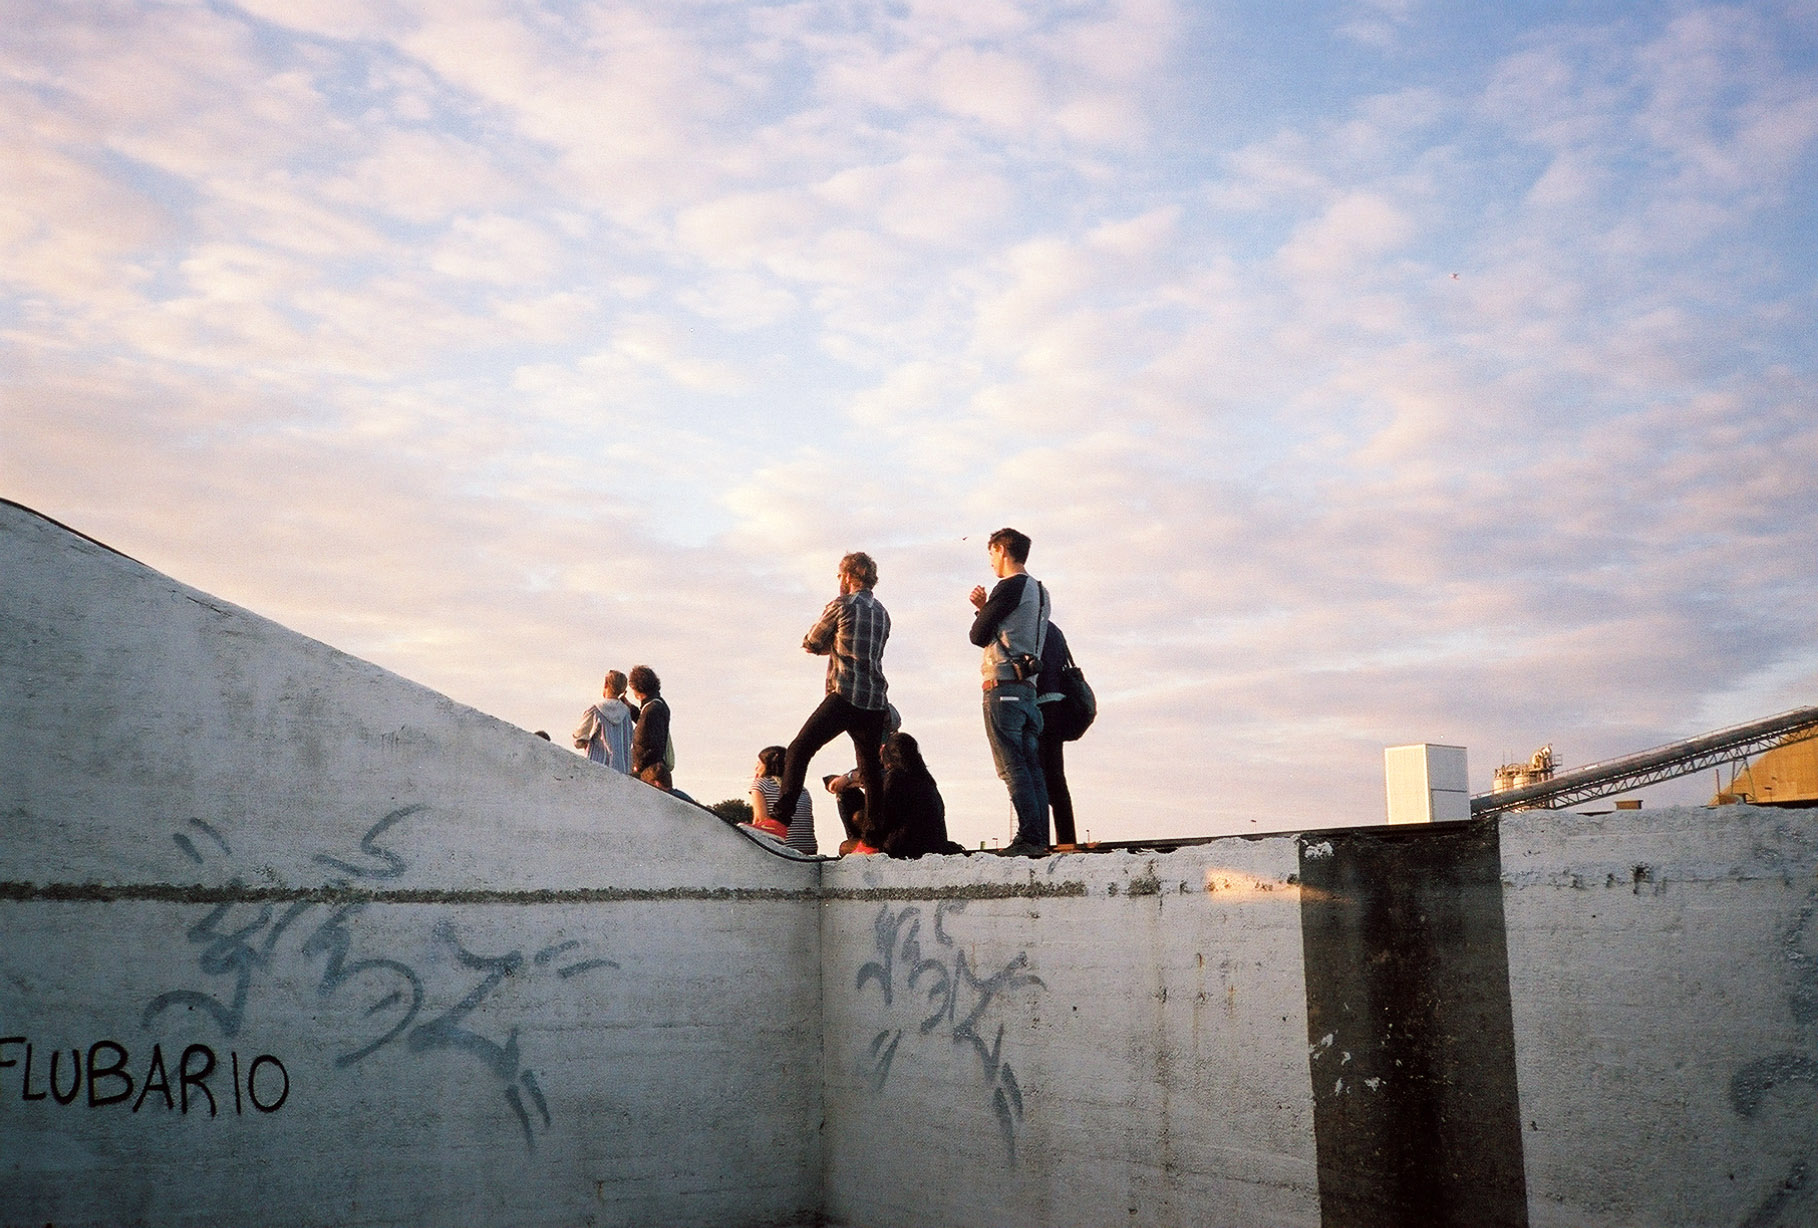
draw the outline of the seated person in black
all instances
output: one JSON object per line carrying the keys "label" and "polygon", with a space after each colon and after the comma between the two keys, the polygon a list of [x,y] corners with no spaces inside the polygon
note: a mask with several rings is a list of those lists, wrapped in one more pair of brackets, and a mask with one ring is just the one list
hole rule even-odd
{"label": "seated person in black", "polygon": [[898,858],[915,858],[932,853],[953,853],[965,851],[946,837],[944,801],[912,735],[899,732],[886,737],[882,755],[885,772],[882,799],[875,808],[867,804],[862,790],[847,777],[829,778],[828,788],[838,794],[840,814],[854,836],[855,848],[842,851],[879,851]]}

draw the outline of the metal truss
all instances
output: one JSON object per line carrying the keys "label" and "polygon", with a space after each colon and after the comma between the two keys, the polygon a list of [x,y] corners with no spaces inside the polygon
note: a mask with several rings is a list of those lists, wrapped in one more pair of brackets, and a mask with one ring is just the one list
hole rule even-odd
{"label": "metal truss", "polygon": [[1557,773],[1552,779],[1509,790],[1473,796],[1470,803],[1473,817],[1486,817],[1517,809],[1563,808],[1740,760],[1780,744],[1818,735],[1818,707],[1806,707],[1634,754]]}

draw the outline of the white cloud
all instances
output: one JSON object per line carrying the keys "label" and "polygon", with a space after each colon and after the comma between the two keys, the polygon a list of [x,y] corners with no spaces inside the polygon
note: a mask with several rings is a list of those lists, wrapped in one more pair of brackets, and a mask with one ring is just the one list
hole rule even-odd
{"label": "white cloud", "polygon": [[1054,24],[1039,35],[1037,40],[1066,69],[1062,77],[1071,78],[1084,74],[1089,80],[1138,90],[1164,69],[1175,48],[1187,13],[1165,0],[1121,0],[1094,10],[1082,9],[1078,19]]}
{"label": "white cloud", "polygon": [[379,40],[395,37],[407,27],[408,19],[401,6],[380,0],[239,0],[238,8],[261,19],[287,28],[337,40]]}
{"label": "white cloud", "polygon": [[847,209],[855,222],[874,225],[887,234],[923,244],[964,247],[982,231],[1003,219],[1014,199],[1010,185],[998,173],[929,156],[914,156],[886,166],[862,166],[843,169],[816,186],[814,195]]}
{"label": "white cloud", "polygon": [[974,119],[1012,134],[1029,130],[1046,111],[1044,92],[1038,72],[1030,65],[1009,55],[962,46],[942,51],[926,69],[931,99],[950,113]]}
{"label": "white cloud", "polygon": [[964,5],[965,17],[956,18],[916,6],[903,21],[887,28],[895,37],[845,37],[818,78],[829,101],[879,111],[886,116],[915,115],[928,106],[961,123],[980,125],[986,133],[1043,148],[1060,138],[1089,147],[1113,147],[1140,139],[1147,129],[1147,88],[1172,49],[1177,23],[1172,6],[1153,0],[1134,0],[1125,4],[1093,6],[1036,16],[1018,7]]}
{"label": "white cloud", "polygon": [[1318,281],[1345,277],[1365,261],[1392,251],[1404,244],[1415,231],[1407,212],[1380,194],[1362,191],[1348,193],[1332,203],[1319,217],[1298,227],[1278,255],[1286,269],[1296,277]]}
{"label": "white cloud", "polygon": [[1587,52],[1573,44],[1543,44],[1512,54],[1496,65],[1483,91],[1481,103],[1484,113],[1504,125],[1517,140],[1557,149],[1579,147],[1600,138],[1613,129],[1626,107],[1621,84],[1596,76],[1590,68],[1581,71],[1572,59]]}
{"label": "white cloud", "polygon": [[117,301],[145,276],[134,264],[141,253],[172,236],[176,224],[167,211],[116,183],[102,172],[41,142],[0,138],[0,159],[8,168],[5,191],[0,192],[0,281],[27,290],[33,295],[74,302]]}
{"label": "white cloud", "polygon": [[502,285],[538,284],[557,270],[560,247],[540,226],[515,218],[499,215],[457,218],[429,257],[430,268],[445,276]]}
{"label": "white cloud", "polygon": [[325,260],[354,260],[374,257],[394,249],[372,225],[316,198],[312,185],[280,170],[254,177],[214,179],[205,184],[206,194],[195,206],[193,216],[209,230],[250,239],[282,251]]}
{"label": "white cloud", "polygon": [[623,318],[613,335],[611,352],[635,366],[654,370],[670,381],[689,389],[725,393],[740,392],[747,386],[748,377],[733,364],[700,356],[679,326],[668,320],[652,316]]}
{"label": "white cloud", "polygon": [[1095,275],[1090,259],[1075,246],[1051,237],[1025,241],[1004,254],[1008,285],[984,297],[979,309],[978,339],[990,347],[1013,351],[1032,329],[1055,314],[1073,309],[1091,286]]}
{"label": "white cloud", "polygon": [[775,252],[795,246],[814,233],[825,211],[809,196],[796,190],[738,193],[697,204],[678,214],[676,232],[682,243],[716,265],[738,268],[765,262]]}
{"label": "white cloud", "polygon": [[1607,169],[1588,159],[1579,151],[1565,151],[1552,159],[1547,168],[1528,191],[1527,203],[1538,208],[1568,208],[1596,199],[1608,190],[1613,180]]}
{"label": "white cloud", "polygon": [[[322,0],[251,27],[232,10],[126,9],[105,28],[65,11],[8,43],[0,239],[7,491],[174,572],[523,723],[563,731],[607,664],[655,663],[679,712],[684,787],[707,798],[740,794],[755,745],[786,739],[820,694],[819,666],[796,647],[844,549],[875,549],[896,626],[892,681],[946,789],[958,838],[999,835],[1009,812],[978,733],[964,593],[984,576],[982,533],[1017,523],[1108,706],[1075,768],[1085,825],[1108,839],[1175,822],[1186,833],[1255,812],[1338,823],[1376,812],[1382,744],[1421,736],[1472,743],[1477,772],[1550,738],[1595,755],[1695,731],[1680,716],[1791,694],[1807,681],[1817,451],[1794,205],[1818,120],[1809,70],[1786,61],[1775,13],[1528,28],[1501,60],[1431,63],[1418,6],[1349,11],[1395,28],[1401,49],[1362,77],[1324,79],[1282,114],[1194,114],[1193,15],[1157,0],[1045,10],[991,2],[867,10],[442,5],[360,10]],[[1232,86],[1300,67],[1265,46]],[[1157,786],[1130,779],[1130,763],[1174,764]]]}
{"label": "white cloud", "polygon": [[169,8],[127,12],[98,39],[72,26],[54,27],[46,33],[60,45],[50,53],[65,56],[58,84],[94,131],[94,138],[108,148],[171,174],[195,180],[216,175],[225,167],[244,173],[346,138],[345,127],[328,112],[307,74],[265,60],[245,24],[203,8]]}
{"label": "white cloud", "polygon": [[1755,15],[1745,12],[1694,11],[1678,17],[1659,38],[1638,50],[1637,72],[1650,96],[1638,119],[1639,129],[1660,148],[1674,156],[1688,181],[1683,187],[1731,194],[1780,182],[1818,133],[1818,77],[1809,72],[1793,77],[1782,71],[1783,57]]}
{"label": "white cloud", "polygon": [[560,291],[536,297],[504,300],[493,306],[493,317],[514,326],[516,335],[528,341],[545,344],[579,339],[588,333],[598,313],[598,304],[587,295],[566,291]]}
{"label": "white cloud", "polygon": [[1017,38],[1030,32],[1037,19],[1037,12],[1029,5],[1013,0],[908,0],[900,26],[902,33],[933,35],[957,41],[993,41]]}
{"label": "white cloud", "polygon": [[597,5],[563,18],[547,12],[530,21],[475,6],[466,12],[430,5],[400,45],[445,79],[508,116],[523,137],[555,150],[578,191],[618,216],[639,217],[664,204],[683,200],[716,175],[712,167],[724,140],[709,124],[725,114],[733,97],[689,33],[636,6]]}
{"label": "white cloud", "polygon": [[371,152],[323,187],[324,195],[354,207],[378,210],[408,222],[424,224],[440,221],[456,214],[477,212],[515,200],[522,192],[493,163],[491,153],[465,141],[439,133],[406,130],[380,132]]}
{"label": "white cloud", "polygon": [[734,332],[755,330],[788,318],[800,308],[798,296],[758,275],[732,275],[712,279],[677,295],[677,301],[694,312]]}

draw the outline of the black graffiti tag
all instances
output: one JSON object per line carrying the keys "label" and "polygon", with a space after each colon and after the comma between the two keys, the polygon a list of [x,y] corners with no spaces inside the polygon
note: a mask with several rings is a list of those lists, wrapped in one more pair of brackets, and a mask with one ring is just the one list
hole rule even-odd
{"label": "black graffiti tag", "polygon": [[[157,1016],[174,1005],[200,1009],[214,1020],[226,1037],[238,1036],[243,1023],[247,997],[255,972],[269,967],[276,942],[293,921],[313,905],[300,901],[287,908],[274,924],[271,904],[261,905],[252,920],[237,928],[223,928],[227,917],[236,906],[231,903],[219,904],[186,932],[187,941],[202,948],[197,957],[198,968],[207,976],[233,975],[234,981],[231,1002],[223,1003],[216,996],[192,990],[175,990],[156,996],[142,1012],[141,1025],[148,1030]],[[229,890],[244,887],[238,878],[229,881]],[[256,946],[251,939],[264,932]]]}
{"label": "black graffiti tag", "polygon": [[[530,1111],[533,1107],[546,1130],[554,1119],[533,1071],[524,1066],[515,1025],[502,1043],[462,1025],[509,978],[552,967],[561,980],[618,964],[606,958],[570,958],[584,944],[572,939],[546,944],[528,962],[520,949],[489,957],[466,949],[447,917],[436,921],[431,939],[452,949],[460,966],[485,974],[461,1000],[433,1019],[419,1023],[427,997],[424,979],[412,965],[391,957],[355,957],[355,925],[367,902],[328,904],[300,899],[279,910],[263,903],[243,923],[229,918],[250,905],[220,903],[186,932],[187,942],[200,948],[196,965],[207,977],[232,977],[232,987],[223,997],[187,988],[154,996],[142,1013],[141,1026],[149,1030],[163,1013],[175,1007],[193,1008],[210,1017],[227,1037],[237,1036],[245,1025],[248,997],[256,975],[271,970],[279,940],[311,909],[330,908],[297,950],[304,959],[322,959],[323,970],[315,990],[320,1001],[364,992],[362,1019],[378,1021],[334,1057],[336,1067],[351,1067],[403,1036],[407,1053],[454,1052],[476,1057],[503,1084],[503,1094],[532,1150],[536,1146]],[[359,844],[365,863],[319,854],[315,860],[355,879],[383,880],[405,873],[409,863],[378,840],[391,827],[426,807],[414,805],[392,810],[366,831]],[[187,856],[202,860],[194,842],[179,833],[174,840]],[[205,824],[191,820],[227,853],[227,842]],[[233,878],[230,891],[245,885]]]}
{"label": "black graffiti tag", "polygon": [[[528,1095],[546,1130],[552,1121],[549,1107],[532,1071],[522,1068],[517,1027],[511,1027],[503,1044],[459,1025],[507,979],[521,973],[525,962],[520,950],[489,958],[468,950],[458,938],[451,923],[445,919],[436,923],[434,938],[452,948],[460,965],[486,974],[462,1000],[436,1018],[413,1028],[406,1043],[413,1054],[447,1048],[474,1056],[503,1083],[503,1094],[518,1120],[528,1146],[534,1149],[535,1136],[523,1096]],[[532,967],[542,967],[580,944],[571,941],[544,948],[532,959]],[[611,960],[599,959],[578,962],[557,970],[563,979],[595,967],[619,967]]]}
{"label": "black graffiti tag", "polygon": [[[912,905],[894,913],[886,904],[874,918],[874,940],[878,958],[861,966],[854,981],[857,991],[876,983],[887,1013],[897,1006],[899,976],[906,1006],[915,1009],[915,1034],[926,1037],[944,1028],[952,1044],[968,1047],[976,1057],[996,1115],[1009,1162],[1016,1164],[1015,1134],[1023,1118],[1023,1095],[1012,1065],[1003,1058],[1005,1025],[999,1022],[987,1043],[985,1018],[1000,994],[1029,986],[1046,989],[1043,980],[1027,971],[1027,952],[1021,952],[994,973],[982,979],[945,929],[947,915],[964,910],[965,901],[942,901],[934,914],[934,948],[925,952],[921,940],[921,911]],[[883,1090],[907,1027],[888,1023],[875,1033],[860,1071],[875,1092]]]}

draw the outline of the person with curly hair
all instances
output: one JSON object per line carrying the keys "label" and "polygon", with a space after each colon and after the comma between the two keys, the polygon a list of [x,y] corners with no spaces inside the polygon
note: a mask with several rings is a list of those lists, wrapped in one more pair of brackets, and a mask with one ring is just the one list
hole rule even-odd
{"label": "person with curly hair", "polygon": [[653,765],[663,765],[670,773],[675,769],[669,704],[661,696],[661,683],[655,672],[647,665],[637,665],[629,673],[629,688],[638,702],[638,715],[632,736],[631,757],[631,771],[641,777],[645,769]]}

